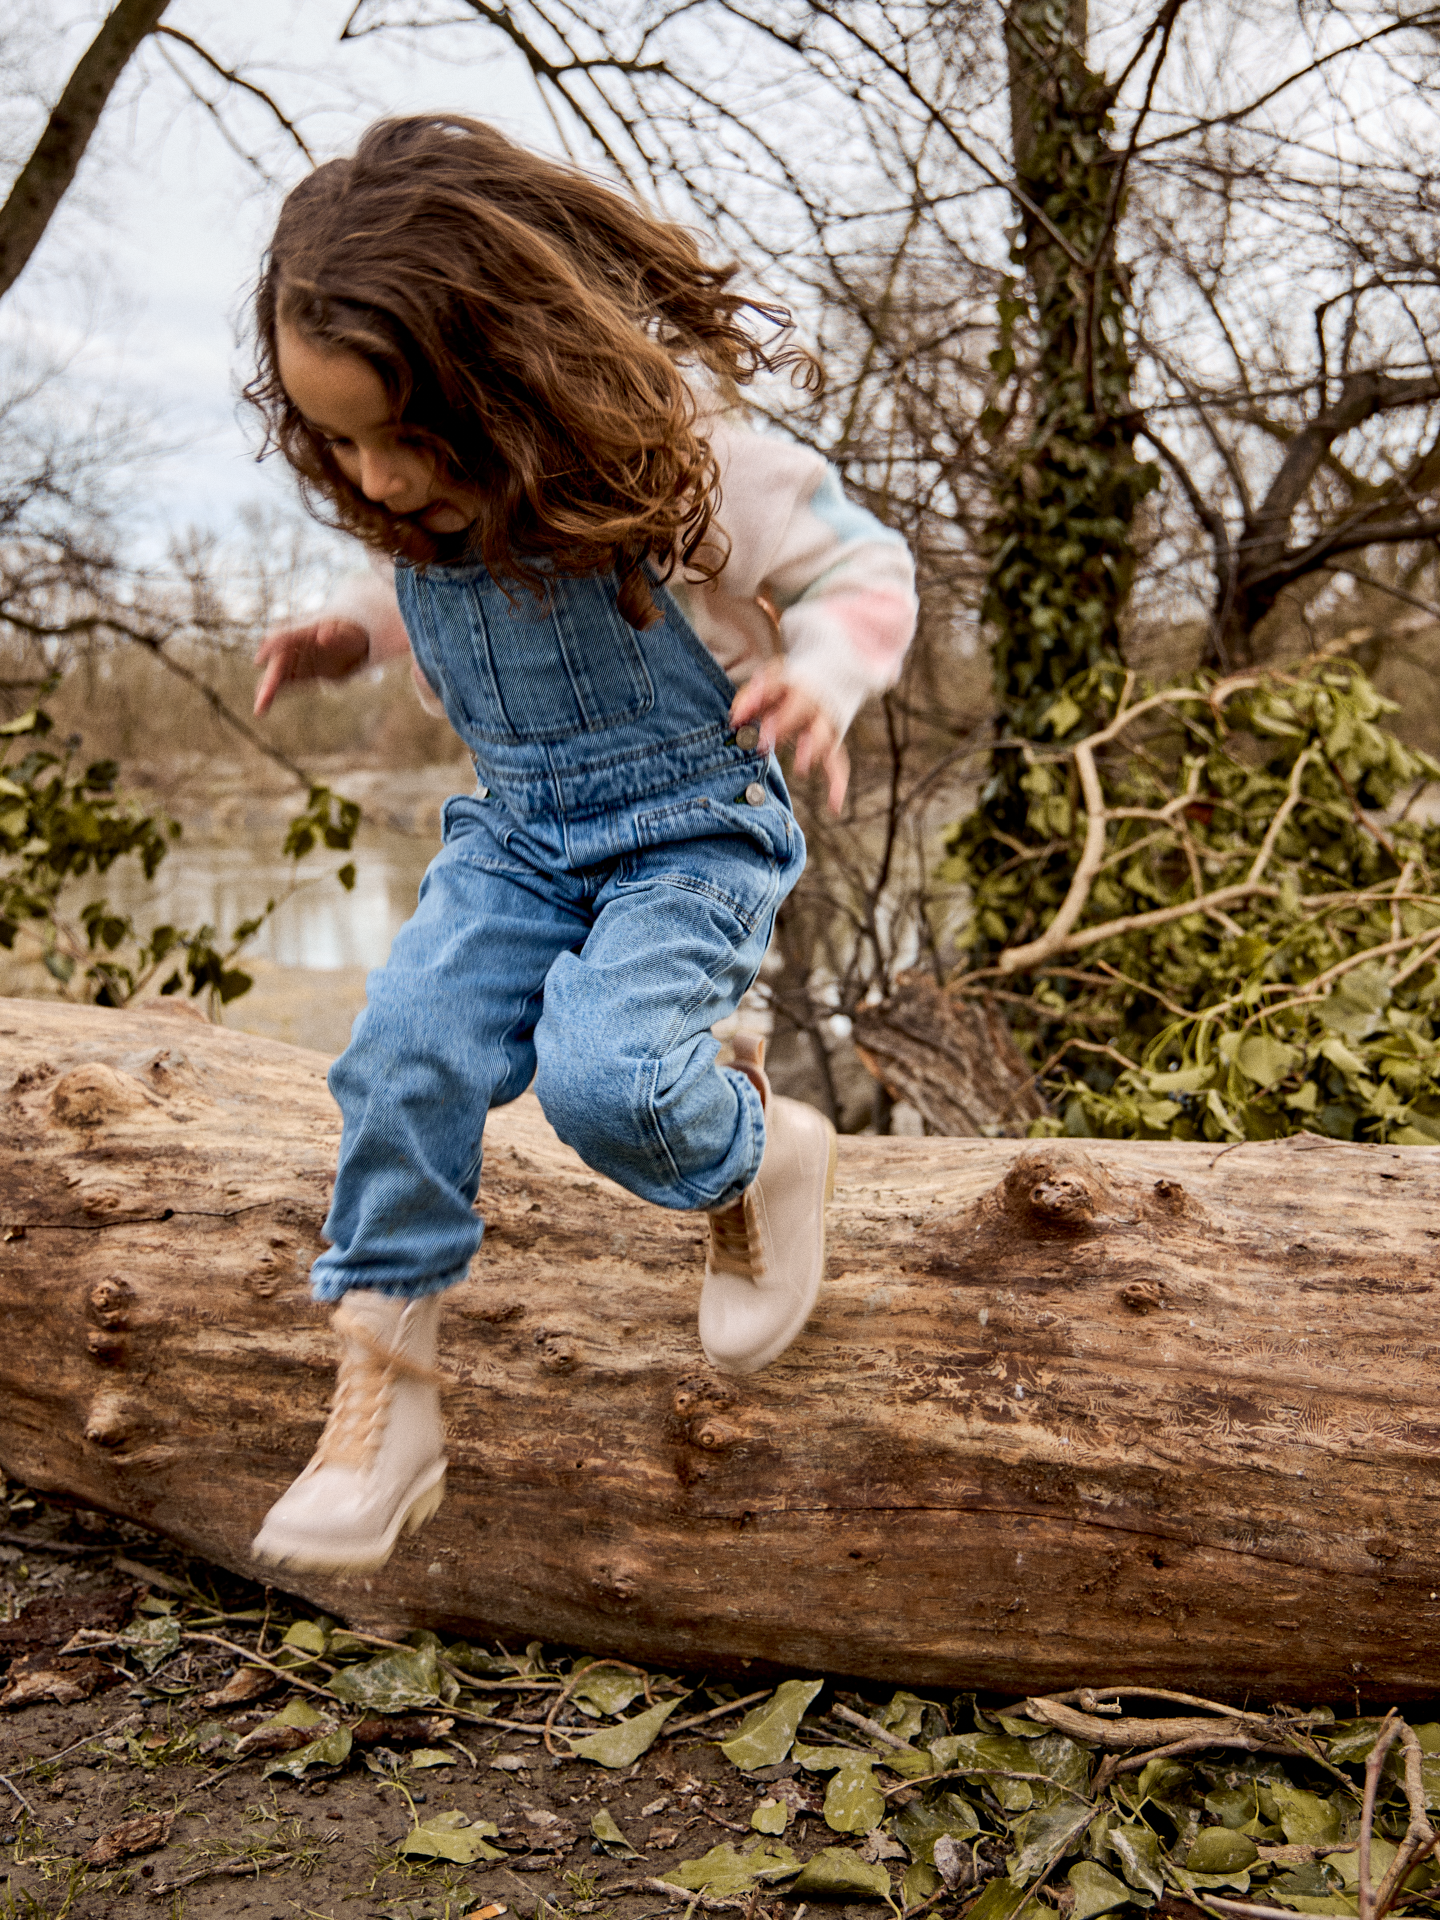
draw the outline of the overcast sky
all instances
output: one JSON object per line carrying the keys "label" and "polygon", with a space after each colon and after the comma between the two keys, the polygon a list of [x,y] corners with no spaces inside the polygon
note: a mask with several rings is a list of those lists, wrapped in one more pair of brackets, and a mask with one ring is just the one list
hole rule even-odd
{"label": "overcast sky", "polygon": [[[217,99],[230,134],[259,155],[279,184],[268,184],[232,150],[206,110],[192,102],[152,41],[122,81],[70,196],[0,314],[0,342],[66,359],[71,391],[88,399],[99,394],[149,420],[168,451],[147,468],[142,501],[151,532],[196,524],[226,533],[242,504],[291,494],[278,462],[255,467],[253,429],[237,417],[236,389],[248,370],[243,343],[244,303],[283,192],[307,167],[261,107],[228,96],[182,48],[174,52]],[[337,42],[352,0],[173,0],[165,21],[267,88],[297,121],[320,160],[348,150],[363,126],[383,112],[451,107],[494,120],[519,139],[553,148],[557,138],[516,55],[474,25],[419,36],[413,49],[397,34]],[[9,178],[106,10],[101,0],[8,0],[0,33],[0,152]]]}

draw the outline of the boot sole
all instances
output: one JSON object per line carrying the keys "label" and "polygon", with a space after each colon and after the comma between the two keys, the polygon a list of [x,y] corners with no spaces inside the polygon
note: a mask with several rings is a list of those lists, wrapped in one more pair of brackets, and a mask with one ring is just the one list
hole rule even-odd
{"label": "boot sole", "polygon": [[323,1543],[309,1543],[291,1548],[262,1545],[263,1534],[251,1545],[256,1558],[291,1570],[357,1574],[377,1571],[389,1561],[402,1531],[413,1535],[437,1512],[443,1500],[446,1465],[442,1461],[436,1477],[402,1507],[383,1535],[369,1543],[327,1549]]}

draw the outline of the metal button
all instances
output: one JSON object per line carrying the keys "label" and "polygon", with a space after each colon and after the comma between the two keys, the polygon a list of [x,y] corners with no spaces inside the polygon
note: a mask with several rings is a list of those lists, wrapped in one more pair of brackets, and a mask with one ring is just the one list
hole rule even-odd
{"label": "metal button", "polygon": [[483,800],[489,797],[489,788],[482,784],[478,784],[475,791],[475,798]]}
{"label": "metal button", "polygon": [[759,782],[752,782],[746,787],[744,796],[746,801],[753,806],[761,806],[765,804],[767,797],[766,789]]}
{"label": "metal button", "polygon": [[752,725],[745,725],[737,729],[734,737],[736,746],[742,750],[748,752],[753,751],[759,744],[759,729]]}

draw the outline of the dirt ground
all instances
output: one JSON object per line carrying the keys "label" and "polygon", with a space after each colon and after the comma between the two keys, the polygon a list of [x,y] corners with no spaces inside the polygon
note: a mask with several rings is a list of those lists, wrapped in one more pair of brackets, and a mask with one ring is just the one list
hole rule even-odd
{"label": "dirt ground", "polygon": [[[806,1818],[818,1845],[834,1839],[818,1816],[824,1793],[796,1781],[793,1763],[747,1777],[721,1756],[706,1729],[661,1740],[621,1772],[548,1753],[538,1725],[555,1700],[556,1679],[530,1690],[523,1673],[465,1701],[536,1729],[486,1726],[475,1714],[347,1715],[355,1741],[344,1766],[309,1766],[302,1781],[263,1770],[288,1755],[263,1739],[249,1754],[234,1747],[287,1703],[309,1697],[245,1662],[242,1652],[277,1653],[288,1625],[311,1610],[181,1554],[135,1526],[97,1514],[58,1508],[0,1480],[0,1671],[10,1662],[0,1710],[0,1920],[223,1919],[313,1916],[327,1920],[438,1920],[496,1908],[527,1919],[592,1915],[636,1920],[674,1908],[678,1898],[645,1884],[726,1839],[754,1841],[753,1808],[783,1789],[795,1844]],[[467,1865],[405,1857],[396,1848],[418,1826],[447,1811],[493,1823],[504,1858]],[[186,1623],[184,1648],[145,1673],[145,1633],[172,1620]],[[642,1857],[610,1857],[591,1831],[603,1809]],[[734,1688],[705,1690],[697,1674],[676,1716],[723,1708]],[[571,1665],[538,1647],[511,1651],[516,1664],[551,1671]],[[230,1642],[236,1651],[189,1636],[191,1627]],[[716,1738],[734,1731],[739,1711],[715,1723]],[[22,1702],[50,1676],[50,1696]],[[588,1732],[614,1723],[578,1720]],[[855,1916],[885,1910],[856,1903]]]}

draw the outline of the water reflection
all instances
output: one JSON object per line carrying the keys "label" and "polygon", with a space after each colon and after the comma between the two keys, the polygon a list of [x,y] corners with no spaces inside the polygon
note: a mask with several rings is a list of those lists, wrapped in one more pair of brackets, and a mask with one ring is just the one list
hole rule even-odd
{"label": "water reflection", "polygon": [[[435,847],[426,839],[386,835],[348,855],[316,852],[298,864],[299,887],[290,892],[298,873],[295,864],[275,857],[274,840],[268,834],[263,846],[182,844],[171,851],[149,884],[133,861],[119,862],[99,880],[92,874],[75,889],[70,910],[103,894],[114,908],[133,915],[142,934],[164,922],[192,929],[208,921],[226,941],[237,923],[262,911],[268,898],[277,899],[276,911],[245,951],[283,967],[326,971],[382,965],[396,932],[414,910],[419,883]],[[349,856],[356,866],[355,887],[347,893],[333,875]]]}

